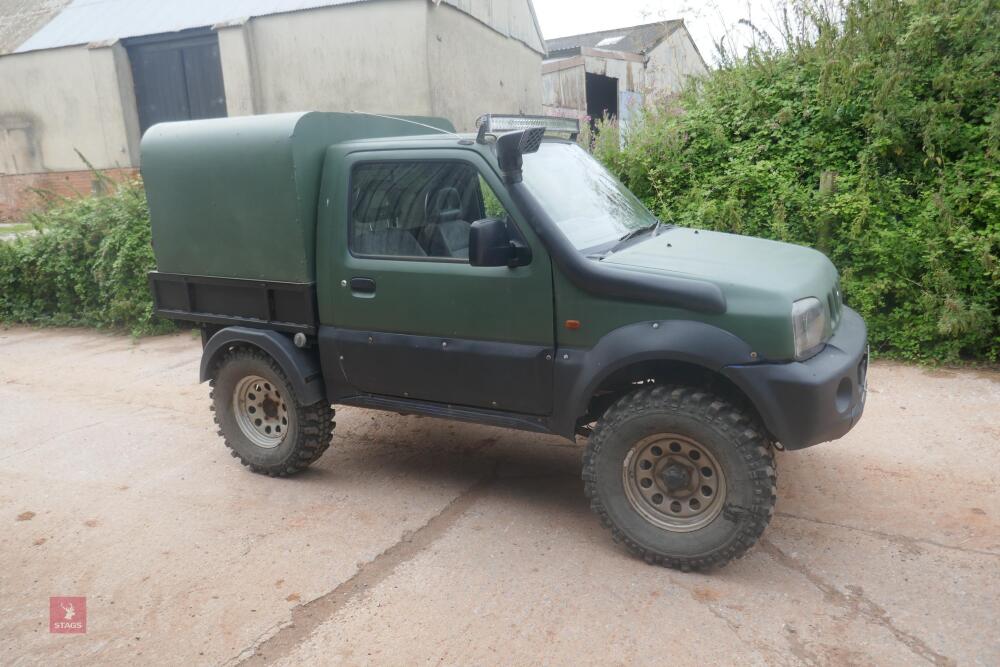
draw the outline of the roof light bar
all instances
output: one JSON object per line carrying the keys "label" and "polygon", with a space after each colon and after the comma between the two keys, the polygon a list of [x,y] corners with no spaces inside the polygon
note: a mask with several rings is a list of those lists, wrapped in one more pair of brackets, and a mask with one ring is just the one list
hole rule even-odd
{"label": "roof light bar", "polygon": [[575,139],[580,132],[578,119],[546,116],[516,115],[485,114],[477,119],[476,125],[482,133],[498,133],[538,128],[544,128],[547,133],[568,134],[570,139]]}

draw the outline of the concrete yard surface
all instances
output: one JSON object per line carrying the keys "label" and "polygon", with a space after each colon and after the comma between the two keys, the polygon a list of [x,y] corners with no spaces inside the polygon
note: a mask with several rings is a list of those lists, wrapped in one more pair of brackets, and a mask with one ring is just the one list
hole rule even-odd
{"label": "concrete yard surface", "polygon": [[[778,455],[779,497],[775,516],[762,541],[744,558],[710,574],[685,574],[644,564],[615,543],[588,508],[579,475],[582,447],[557,438],[348,408],[339,409],[333,445],[312,469],[293,479],[272,479],[250,473],[228,454],[212,423],[207,386],[197,383],[200,343],[189,333],[139,340],[88,331],[15,328],[0,333],[0,665],[96,664],[111,665],[494,664],[999,665],[1000,657],[1000,374],[990,371],[930,369],[878,361],[871,367],[869,405],[860,425],[840,441]],[[50,633],[49,597],[86,596],[86,633]]]}

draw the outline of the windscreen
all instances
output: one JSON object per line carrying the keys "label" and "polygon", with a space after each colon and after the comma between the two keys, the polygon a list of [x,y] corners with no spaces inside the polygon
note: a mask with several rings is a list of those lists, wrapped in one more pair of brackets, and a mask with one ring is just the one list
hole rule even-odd
{"label": "windscreen", "polygon": [[544,142],[539,150],[523,156],[523,182],[575,247],[584,252],[612,245],[629,232],[655,224],[656,219],[639,200],[599,163],[576,144],[567,142]]}

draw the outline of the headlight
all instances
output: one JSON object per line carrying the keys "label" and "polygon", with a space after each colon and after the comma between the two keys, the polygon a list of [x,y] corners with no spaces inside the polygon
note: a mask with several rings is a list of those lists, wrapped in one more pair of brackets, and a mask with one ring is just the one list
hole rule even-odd
{"label": "headlight", "polygon": [[823,337],[826,327],[826,314],[822,304],[817,298],[810,297],[793,302],[792,315],[792,322],[795,353],[795,358],[801,361],[814,355],[823,343]]}

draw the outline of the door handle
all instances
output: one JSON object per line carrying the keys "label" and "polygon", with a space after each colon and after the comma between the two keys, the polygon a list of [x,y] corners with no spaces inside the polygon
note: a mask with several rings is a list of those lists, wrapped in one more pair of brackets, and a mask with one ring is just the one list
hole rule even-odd
{"label": "door handle", "polygon": [[354,277],[350,279],[350,287],[353,293],[354,292],[369,294],[374,294],[376,289],[376,284],[373,279],[362,277]]}

